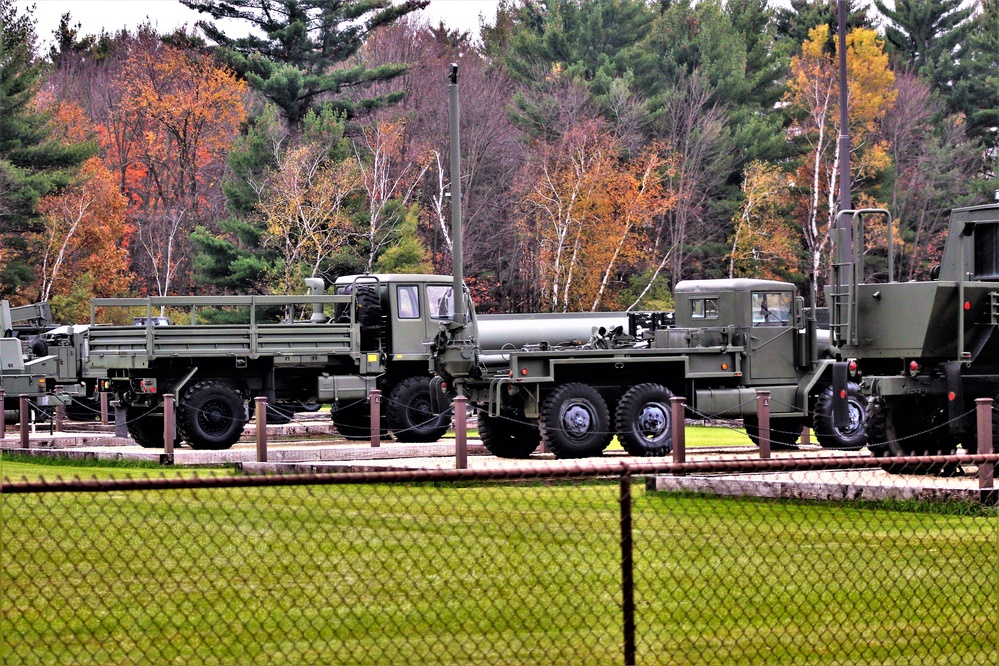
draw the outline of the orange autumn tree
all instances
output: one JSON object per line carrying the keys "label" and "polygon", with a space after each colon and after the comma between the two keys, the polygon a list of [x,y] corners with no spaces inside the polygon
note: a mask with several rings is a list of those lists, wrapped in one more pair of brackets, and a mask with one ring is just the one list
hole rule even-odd
{"label": "orange autumn tree", "polygon": [[145,41],[123,63],[117,85],[122,88],[120,107],[125,116],[136,124],[135,131],[116,138],[116,152],[125,162],[115,165],[124,176],[126,190],[131,202],[130,216],[136,229],[136,244],[150,288],[162,296],[171,292],[190,252],[190,232],[199,224],[209,225],[220,211],[220,187],[226,156],[247,114],[243,103],[246,86],[228,70],[217,65],[208,53]]}
{"label": "orange autumn tree", "polygon": [[631,162],[620,159],[621,148],[600,120],[591,119],[579,122],[555,140],[538,142],[529,166],[527,188],[523,206],[522,229],[530,243],[538,248],[536,258],[543,307],[551,311],[594,310],[610,302],[617,304],[609,286],[613,277],[626,271],[653,219],[675,201],[662,189],[659,170],[665,163],[655,150],[647,151]]}
{"label": "orange autumn tree", "polygon": [[[830,229],[840,208],[838,197],[839,157],[836,144],[839,133],[839,81],[837,59],[823,48],[828,42],[829,28],[824,24],[809,30],[809,39],[804,42],[801,55],[792,59],[789,87],[784,99],[795,119],[789,130],[789,137],[806,145],[808,150],[797,175],[797,186],[808,188],[807,196],[798,200],[798,208],[804,221],[802,230],[812,275],[823,276],[826,258],[831,242]],[[877,139],[877,123],[891,108],[895,99],[894,78],[883,43],[872,30],[857,27],[847,35],[847,74],[849,98],[849,131],[851,138],[850,169],[851,185],[857,187],[872,180],[891,164],[886,146]]]}
{"label": "orange autumn tree", "polygon": [[[73,184],[59,194],[45,197],[39,201],[39,211],[43,216],[44,230],[31,240],[38,262],[40,281],[38,291],[40,300],[51,301],[59,319],[67,321],[85,321],[89,315],[89,297],[119,296],[127,292],[132,280],[128,247],[132,229],[126,220],[127,200],[120,192],[114,176],[96,156],[84,162]],[[93,132],[93,128],[80,107],[73,102],[64,102],[55,107],[54,118],[60,129],[58,137],[61,141],[76,143],[86,140]]]}

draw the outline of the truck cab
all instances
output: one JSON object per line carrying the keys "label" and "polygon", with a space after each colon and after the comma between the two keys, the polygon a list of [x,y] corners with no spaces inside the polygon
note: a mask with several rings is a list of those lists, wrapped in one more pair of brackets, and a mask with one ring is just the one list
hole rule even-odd
{"label": "truck cab", "polygon": [[[726,280],[692,280],[679,283],[675,290],[677,328],[658,331],[657,335],[663,338],[681,338],[690,346],[740,345],[745,348],[742,364],[742,384],[748,386],[787,382],[796,383],[799,376],[796,366],[805,364],[807,340],[802,298],[795,296],[795,285],[777,281],[753,279],[730,279]],[[664,340],[657,340],[656,347],[677,346]]]}

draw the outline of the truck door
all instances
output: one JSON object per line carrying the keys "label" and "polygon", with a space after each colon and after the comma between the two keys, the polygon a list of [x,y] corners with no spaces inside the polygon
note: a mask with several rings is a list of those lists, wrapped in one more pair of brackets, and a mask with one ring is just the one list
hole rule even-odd
{"label": "truck door", "polygon": [[424,305],[421,301],[421,286],[417,284],[390,284],[390,301],[392,325],[392,344],[391,353],[397,360],[416,354],[426,357],[428,350],[423,344],[426,339],[426,330],[424,312]]}
{"label": "truck door", "polygon": [[776,380],[794,381],[796,377],[794,361],[795,330],[792,319],[793,294],[789,292],[765,291],[755,291],[751,293],[752,324],[750,332],[751,376],[753,384],[764,383]]}

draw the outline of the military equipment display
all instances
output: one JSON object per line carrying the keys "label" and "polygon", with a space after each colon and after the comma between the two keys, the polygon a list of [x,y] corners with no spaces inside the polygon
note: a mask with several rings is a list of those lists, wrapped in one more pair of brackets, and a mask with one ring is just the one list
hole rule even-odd
{"label": "military equipment display", "polygon": [[[369,391],[376,388],[382,391],[383,428],[402,442],[436,442],[451,424],[447,406],[435,412],[430,407],[429,343],[441,323],[453,316],[452,281],[449,276],[419,275],[367,275],[340,277],[327,295],[323,279],[308,279],[309,294],[301,296],[229,296],[132,299],[93,299],[91,308],[125,307],[143,313],[133,318],[143,326],[90,326],[88,366],[93,373],[106,373],[105,388],[114,393],[126,411],[129,433],[145,447],[163,447],[162,395],[177,395],[178,438],[199,449],[228,448],[238,440],[257,396],[268,397],[268,423],[286,423],[295,412],[317,409],[321,403],[332,403],[332,420],[342,435],[355,440],[370,437]],[[507,335],[521,341],[586,339],[594,323],[592,316],[520,315],[531,323],[525,326],[509,316],[478,317],[479,325],[498,350],[508,343]],[[225,311],[230,317],[242,316],[242,324],[204,324],[205,310]],[[184,319],[184,323],[165,325],[161,307]],[[294,312],[305,312],[307,319],[296,320]]]}
{"label": "military equipment display", "polygon": [[[495,456],[527,457],[543,439],[558,458],[599,455],[615,435],[631,455],[664,455],[672,446],[670,398],[680,394],[697,417],[742,418],[750,438],[759,439],[756,391],[769,391],[773,444],[790,446],[797,440],[802,424],[812,425],[822,446],[857,450],[866,444],[876,456],[954,453],[958,444],[977,451],[971,403],[979,397],[999,398],[999,277],[999,204],[953,210],[942,262],[928,281],[896,283],[891,215],[885,210],[841,210],[832,231],[835,253],[831,285],[824,292],[830,311],[830,331],[819,331],[812,308],[807,316],[793,284],[756,280],[709,280],[681,282],[675,287],[676,327],[652,327],[642,333],[602,330],[585,346],[525,346],[498,359],[483,352],[474,324],[457,320],[442,326],[434,345],[435,384],[452,386],[480,411],[479,430],[484,443]],[[887,233],[887,281],[867,283],[864,261],[865,221],[873,216],[885,218]],[[457,77],[451,73],[452,154],[457,151]],[[452,223],[452,236],[461,237],[460,211]],[[454,278],[458,284],[462,259],[456,250]],[[999,437],[999,419],[993,409],[993,434]]]}

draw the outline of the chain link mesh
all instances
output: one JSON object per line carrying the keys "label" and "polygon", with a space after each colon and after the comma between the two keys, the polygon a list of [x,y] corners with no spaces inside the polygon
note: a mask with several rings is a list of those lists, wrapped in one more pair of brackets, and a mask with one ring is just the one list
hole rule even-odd
{"label": "chain link mesh", "polygon": [[635,653],[637,663],[826,663],[991,664],[999,662],[999,643],[994,635],[995,572],[999,566],[998,515],[993,507],[968,502],[910,503],[831,503],[723,498],[651,491],[637,479],[626,494],[620,476],[597,474],[581,465],[553,477],[537,470],[443,472],[18,483],[3,486],[2,610],[0,648],[3,663],[268,663],[627,663],[625,602],[633,580]]}

